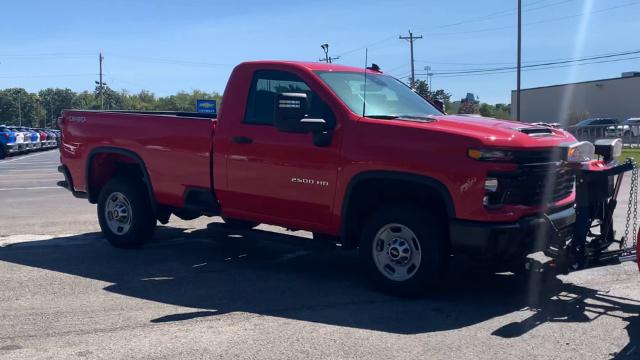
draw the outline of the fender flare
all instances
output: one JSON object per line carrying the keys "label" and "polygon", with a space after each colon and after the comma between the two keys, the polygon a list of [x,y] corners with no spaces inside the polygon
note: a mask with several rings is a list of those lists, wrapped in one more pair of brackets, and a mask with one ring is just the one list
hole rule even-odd
{"label": "fender flare", "polygon": [[149,198],[151,201],[152,208],[154,213],[157,213],[157,203],[154,194],[152,183],[145,164],[142,158],[134,152],[123,148],[103,146],[94,148],[89,152],[86,163],[86,172],[85,176],[87,197],[91,203],[96,203],[98,194],[92,194],[90,184],[91,169],[93,158],[99,154],[116,154],[125,156],[133,160],[139,167],[141,169],[143,182],[147,190]]}
{"label": "fender flare", "polygon": [[426,176],[409,173],[393,171],[366,171],[357,174],[351,178],[345,194],[345,199],[342,205],[340,231],[340,238],[346,240],[347,222],[348,211],[353,190],[361,182],[367,180],[399,180],[422,185],[434,190],[442,199],[445,205],[446,214],[450,219],[455,218],[455,207],[450,193],[447,187],[443,183],[436,179]]}

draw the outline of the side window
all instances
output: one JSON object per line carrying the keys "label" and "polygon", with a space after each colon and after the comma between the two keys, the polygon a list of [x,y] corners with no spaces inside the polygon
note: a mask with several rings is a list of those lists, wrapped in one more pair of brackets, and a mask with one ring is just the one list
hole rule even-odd
{"label": "side window", "polygon": [[273,70],[259,70],[255,72],[247,100],[247,106],[243,123],[247,124],[266,125],[274,126],[275,120],[276,100],[278,95],[282,93],[306,93],[309,106],[307,113],[308,116],[314,118],[324,118],[333,125],[335,121],[329,109],[326,105],[307,85],[304,81],[294,74],[283,71]]}

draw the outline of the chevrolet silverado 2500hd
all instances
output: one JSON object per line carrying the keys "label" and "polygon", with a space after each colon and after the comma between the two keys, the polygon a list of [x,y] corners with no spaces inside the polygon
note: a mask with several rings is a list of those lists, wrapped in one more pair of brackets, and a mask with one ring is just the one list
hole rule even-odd
{"label": "chevrolet silverado 2500hd", "polygon": [[449,116],[396,79],[374,67],[366,69],[329,64],[277,61],[260,61],[240,64],[233,70],[223,96],[223,102],[218,117],[194,113],[65,110],[59,121],[62,129],[60,170],[67,179],[61,183],[75,194],[97,204],[99,222],[107,239],[117,247],[135,247],[151,237],[157,222],[166,223],[172,214],[184,219],[220,215],[233,226],[250,228],[261,222],[311,231],[315,237],[334,240],[347,248],[359,247],[365,268],[375,282],[392,291],[411,291],[438,282],[451,255],[465,253],[480,259],[518,263],[541,244],[541,240],[552,227],[557,237],[570,233],[574,219],[574,177],[566,165],[585,151],[567,131],[487,118]]}

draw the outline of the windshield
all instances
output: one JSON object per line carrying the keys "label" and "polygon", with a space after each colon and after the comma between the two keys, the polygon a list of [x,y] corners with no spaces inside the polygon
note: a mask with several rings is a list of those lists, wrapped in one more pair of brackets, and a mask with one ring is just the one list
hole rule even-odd
{"label": "windshield", "polygon": [[353,113],[363,115],[363,106],[366,98],[365,116],[378,117],[428,117],[432,115],[443,115],[436,108],[404,84],[391,76],[379,74],[367,74],[365,90],[365,73],[353,72],[316,72],[320,77],[349,108]]}

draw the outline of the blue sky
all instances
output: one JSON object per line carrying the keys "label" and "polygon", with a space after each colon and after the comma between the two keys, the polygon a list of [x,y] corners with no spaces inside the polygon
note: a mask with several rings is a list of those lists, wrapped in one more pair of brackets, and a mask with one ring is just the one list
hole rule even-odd
{"label": "blue sky", "polygon": [[[4,1],[0,15],[0,88],[21,87],[33,92],[46,87],[68,87],[77,91],[93,88],[93,81],[97,79],[99,50],[105,54],[105,80],[112,88],[134,90],[147,89],[161,96],[193,88],[222,93],[233,65],[246,60],[275,59],[315,61],[324,55],[319,44],[330,43],[330,55],[341,55],[339,63],[360,66],[364,63],[364,47],[368,45],[370,62],[376,62],[385,71],[399,77],[406,76],[410,68],[408,43],[397,38],[410,30],[424,38],[415,42],[416,69],[421,73],[426,65],[431,65],[434,73],[508,66],[516,62],[515,0],[456,1],[408,0],[384,1],[361,0],[289,1],[164,1],[118,0],[102,1],[78,0],[36,1]],[[640,10],[640,0],[523,0],[523,62],[573,58],[624,51],[640,50],[640,22],[636,19]],[[484,102],[510,102],[510,92],[515,86],[515,73],[478,76],[433,77],[433,88],[444,88],[457,99],[472,91]],[[640,70],[640,58],[622,61],[523,73],[523,88],[568,82],[617,77],[623,71]]]}

